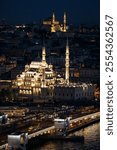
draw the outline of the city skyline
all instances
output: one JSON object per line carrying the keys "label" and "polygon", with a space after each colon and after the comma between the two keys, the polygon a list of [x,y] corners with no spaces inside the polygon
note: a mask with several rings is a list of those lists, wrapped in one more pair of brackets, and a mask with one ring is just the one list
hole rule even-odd
{"label": "city skyline", "polygon": [[62,19],[61,17],[64,11],[68,12],[67,13],[67,19],[69,24],[73,23],[74,24],[81,24],[94,25],[99,25],[100,15],[100,4],[99,0],[94,0],[96,1],[91,0],[89,4],[89,2],[85,0],[81,1],[82,0],[76,0],[70,1],[66,0],[62,1],[62,0],[57,1],[57,2],[53,0],[52,1],[48,1],[42,0],[44,1],[40,2],[37,0],[31,1],[24,0],[26,1],[20,0],[21,1],[11,0],[13,1],[2,0],[0,6],[0,19],[4,19],[10,23],[16,24],[17,23],[29,23],[34,21],[38,23],[41,21],[39,20],[47,19],[45,18],[51,17],[53,11],[54,11],[56,15],[58,20],[62,21]]}
{"label": "city skyline", "polygon": [[37,0],[11,0],[1,0],[0,3],[0,149],[7,149],[43,150],[56,149],[60,150],[67,149],[77,149],[98,150],[100,146],[100,26],[100,0],[81,0],[49,0],[45,0],[41,1]]}

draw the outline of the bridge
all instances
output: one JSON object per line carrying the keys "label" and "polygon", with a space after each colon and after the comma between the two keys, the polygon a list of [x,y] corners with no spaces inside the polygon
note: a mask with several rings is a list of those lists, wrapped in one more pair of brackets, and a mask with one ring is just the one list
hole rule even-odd
{"label": "bridge", "polygon": [[[94,123],[94,122],[99,120],[100,118],[100,112],[96,112],[96,113],[91,114],[81,117],[70,120],[70,126],[68,131],[69,132],[67,133],[72,132],[76,129],[76,130],[79,129],[80,129],[86,126],[87,125]],[[55,133],[55,126],[51,126],[51,127],[46,128],[35,132],[28,135],[28,138],[29,140],[35,137],[41,136],[42,135],[51,134]],[[3,149],[7,149],[8,145],[8,143],[5,144],[1,146],[0,145],[0,150]]]}
{"label": "bridge", "polygon": [[[100,112],[95,113],[91,114],[81,117],[70,120],[70,129],[67,131],[70,132],[76,128],[76,129],[79,128],[84,127],[84,126],[94,122],[98,120],[99,120],[100,116]],[[55,132],[55,126],[51,126],[51,127],[46,128],[39,131],[35,132],[31,134],[29,134],[29,139],[33,138],[34,137],[47,134],[51,134]]]}

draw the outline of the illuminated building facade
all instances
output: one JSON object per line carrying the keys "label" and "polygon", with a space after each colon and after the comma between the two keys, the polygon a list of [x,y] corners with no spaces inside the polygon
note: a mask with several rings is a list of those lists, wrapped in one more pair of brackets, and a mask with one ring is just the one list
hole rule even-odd
{"label": "illuminated building facade", "polygon": [[37,61],[32,61],[30,65],[25,65],[25,69],[21,74],[17,76],[17,78],[15,82],[15,86],[18,90],[20,95],[34,96],[38,96],[42,97],[43,95],[45,98],[45,94],[49,96],[46,97],[52,96],[51,90],[52,91],[55,84],[62,84],[64,83],[64,79],[59,76],[61,75],[57,75],[55,71],[54,72],[53,67],[52,65],[48,65],[46,61],[46,50],[44,45],[42,48],[42,60],[41,62]]}
{"label": "illuminated building facade", "polygon": [[94,84],[78,83],[70,83],[69,78],[69,54],[69,48],[68,39],[67,41],[66,48],[65,67],[65,79],[63,78],[53,70],[53,66],[46,63],[46,50],[44,45],[42,48],[42,60],[41,62],[37,61],[32,61],[30,65],[26,65],[25,68],[25,69],[21,74],[17,76],[17,78],[15,82],[15,86],[18,90],[19,91],[19,95],[24,95],[30,97],[35,98],[36,96],[44,99],[49,98],[53,98],[59,100],[61,99],[66,100],[75,99],[73,100],[85,98],[89,99],[94,98],[95,89],[95,85]]}
{"label": "illuminated building facade", "polygon": [[51,32],[61,31],[62,32],[66,32],[67,30],[67,26],[66,28],[67,24],[66,12],[64,12],[63,20],[63,24],[62,24],[58,21],[57,21],[55,17],[55,13],[53,13],[52,18],[51,20],[47,20],[43,21],[43,25],[48,26],[50,26]]}

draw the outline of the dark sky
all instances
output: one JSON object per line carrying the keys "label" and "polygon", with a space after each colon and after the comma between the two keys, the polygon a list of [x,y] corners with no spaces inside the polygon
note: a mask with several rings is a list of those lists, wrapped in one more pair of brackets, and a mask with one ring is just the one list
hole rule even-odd
{"label": "dark sky", "polygon": [[99,24],[100,16],[100,0],[0,0],[0,19],[5,19],[10,23],[28,23],[34,21],[38,22],[40,19],[44,19],[50,17],[52,13],[53,9],[54,10],[56,14],[56,18],[61,21],[62,21],[63,16],[63,12],[66,11],[67,13],[67,18],[69,23],[72,24],[78,24],[82,23],[90,25]]}

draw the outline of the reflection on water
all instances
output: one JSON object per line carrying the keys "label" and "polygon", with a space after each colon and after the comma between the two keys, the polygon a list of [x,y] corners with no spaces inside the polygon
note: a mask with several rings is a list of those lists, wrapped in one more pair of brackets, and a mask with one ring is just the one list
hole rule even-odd
{"label": "reflection on water", "polygon": [[33,150],[100,150],[100,123],[97,123],[92,125],[88,127],[86,127],[86,128],[79,131],[74,132],[73,134],[78,135],[84,135],[85,138],[84,143],[78,142],[65,142],[63,141],[59,142],[61,141],[55,142],[53,141],[44,143],[40,143],[40,147],[39,145],[38,148],[33,148]]}

